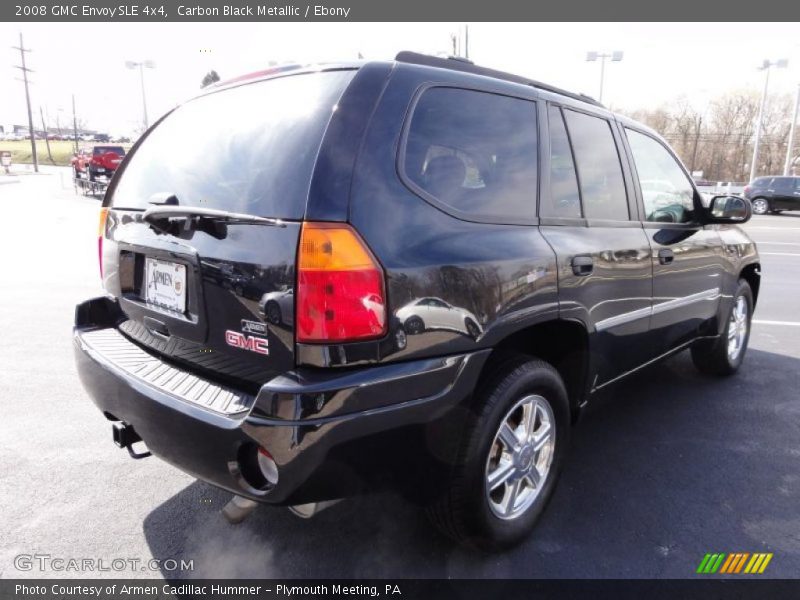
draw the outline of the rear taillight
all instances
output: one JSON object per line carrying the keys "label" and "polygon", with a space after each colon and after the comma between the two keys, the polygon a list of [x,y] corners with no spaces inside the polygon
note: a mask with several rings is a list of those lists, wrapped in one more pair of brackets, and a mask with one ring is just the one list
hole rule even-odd
{"label": "rear taillight", "polygon": [[748,185],[744,187],[744,194],[748,194],[751,190],[751,186]]}
{"label": "rear taillight", "polygon": [[104,207],[100,209],[98,228],[98,257],[101,280],[103,276],[103,239],[105,235],[106,222],[108,214],[108,208]]}
{"label": "rear taillight", "polygon": [[383,271],[367,247],[354,230],[346,224],[312,223],[305,222],[302,228],[298,259],[298,282],[296,298],[297,323],[297,342],[339,342],[381,337],[386,333],[386,307]]}

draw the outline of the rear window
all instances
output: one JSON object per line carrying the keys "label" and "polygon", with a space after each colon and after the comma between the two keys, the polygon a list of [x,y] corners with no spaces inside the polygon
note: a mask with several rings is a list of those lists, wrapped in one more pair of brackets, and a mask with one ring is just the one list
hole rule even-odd
{"label": "rear window", "polygon": [[483,221],[510,222],[529,221],[535,214],[537,191],[537,131],[536,106],[534,102],[490,93],[446,87],[435,87],[424,92],[417,103],[409,127],[403,162],[405,181],[416,191],[455,216]]}
{"label": "rear window", "polygon": [[181,206],[196,206],[287,219],[303,218],[312,173],[322,137],[338,100],[355,74],[354,69],[288,76],[241,86],[195,99],[178,108],[152,131],[132,156],[119,181],[112,200],[113,207],[146,209],[153,194],[174,194]]}
{"label": "rear window", "polygon": [[124,156],[125,152],[123,148],[118,146],[95,146],[93,150],[95,155],[100,155],[105,154],[111,152],[116,154],[120,156]]}

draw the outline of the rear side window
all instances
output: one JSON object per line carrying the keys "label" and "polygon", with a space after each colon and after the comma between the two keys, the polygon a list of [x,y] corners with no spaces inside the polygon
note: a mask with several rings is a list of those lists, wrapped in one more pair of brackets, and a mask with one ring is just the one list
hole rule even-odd
{"label": "rear side window", "polygon": [[322,138],[335,106],[356,71],[331,71],[309,74],[292,75],[245,85],[195,99],[178,108],[151,132],[132,156],[119,181],[112,200],[112,206],[145,209],[154,194],[175,194],[181,206],[197,206],[285,219],[303,218],[312,173]]}
{"label": "rear side window", "polygon": [[590,219],[629,220],[629,211],[620,159],[609,121],[604,119],[564,109],[566,121],[574,152],[583,203],[584,217]]}
{"label": "rear side window", "polygon": [[420,195],[460,217],[485,221],[520,222],[534,217],[537,192],[537,133],[536,106],[534,102],[495,94],[454,88],[438,87],[426,90],[418,101],[409,126],[402,164],[406,181]]}
{"label": "rear side window", "polygon": [[581,217],[581,211],[580,198],[574,161],[567,133],[561,111],[558,107],[551,105],[548,110],[550,138],[550,206],[540,206],[542,216],[567,217]]}

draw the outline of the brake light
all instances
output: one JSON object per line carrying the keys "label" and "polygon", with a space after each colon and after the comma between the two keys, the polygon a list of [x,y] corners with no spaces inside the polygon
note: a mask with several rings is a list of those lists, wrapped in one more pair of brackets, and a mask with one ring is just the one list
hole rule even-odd
{"label": "brake light", "polygon": [[100,208],[98,228],[98,257],[101,280],[103,276],[103,239],[105,235],[106,222],[108,214],[108,208],[106,207]]}
{"label": "brake light", "polygon": [[298,284],[296,297],[297,329],[297,342],[339,342],[381,337],[386,331],[386,308],[383,271],[367,247],[354,230],[346,224],[306,223],[302,227],[298,260]]}

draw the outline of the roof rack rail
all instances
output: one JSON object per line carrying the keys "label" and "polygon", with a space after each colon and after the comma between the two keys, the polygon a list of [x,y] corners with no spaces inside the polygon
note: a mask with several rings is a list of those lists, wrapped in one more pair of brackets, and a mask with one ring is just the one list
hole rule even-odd
{"label": "roof rack rail", "polygon": [[600,107],[604,107],[601,103],[589,96],[582,94],[570,92],[556,87],[513,74],[476,65],[470,60],[460,57],[439,57],[408,51],[400,51],[394,59],[399,62],[435,67],[481,75],[497,79],[525,85],[566,96],[576,100],[588,103]]}

